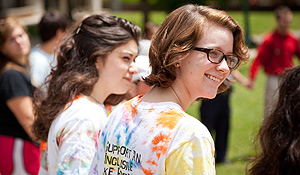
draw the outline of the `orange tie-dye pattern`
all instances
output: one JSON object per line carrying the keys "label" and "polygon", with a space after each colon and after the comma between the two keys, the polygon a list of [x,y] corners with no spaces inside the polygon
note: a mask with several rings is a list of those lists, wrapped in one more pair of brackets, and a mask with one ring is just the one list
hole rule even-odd
{"label": "orange tie-dye pattern", "polygon": [[148,160],[146,163],[157,166],[157,163],[153,160]]}
{"label": "orange tie-dye pattern", "polygon": [[71,106],[72,102],[73,102],[81,98],[82,96],[83,95],[78,95],[72,100],[71,100],[68,102],[67,103],[64,108],[63,111],[63,112],[69,108]]}
{"label": "orange tie-dye pattern", "polygon": [[155,128],[153,127],[151,127],[149,131],[151,134],[153,132]]}
{"label": "orange tie-dye pattern", "polygon": [[132,104],[133,100],[129,100],[128,102],[124,104],[125,110],[130,113],[132,114],[130,115],[133,119],[137,114],[137,107],[139,103],[143,102],[140,100],[136,103],[138,104],[136,105],[133,106]]}
{"label": "orange tie-dye pattern", "polygon": [[170,129],[170,130],[174,129],[174,128],[177,124],[179,120],[183,117],[184,117],[184,115],[177,113],[179,112],[174,110],[170,110],[165,112],[163,112],[156,120],[156,124],[157,122],[156,126],[162,125],[162,127],[166,127]]}
{"label": "orange tie-dye pattern", "polygon": [[147,111],[150,113],[155,109],[152,108]]}
{"label": "orange tie-dye pattern", "polygon": [[167,135],[160,133],[160,135],[153,138],[152,143],[154,146],[153,145],[152,150],[153,154],[155,151],[158,158],[159,159],[161,155],[161,154],[165,155],[167,151],[169,144],[169,143],[171,139],[170,135],[171,135],[170,133]]}
{"label": "orange tie-dye pattern", "polygon": [[123,115],[123,118],[129,123],[131,120],[133,116],[132,114],[131,116],[132,111],[131,107],[132,103],[132,100],[130,100],[124,104],[125,111],[127,112],[127,115]]}
{"label": "orange tie-dye pattern", "polygon": [[132,118],[134,118],[137,114],[137,106],[133,106],[132,109]]}
{"label": "orange tie-dye pattern", "polygon": [[142,168],[142,172],[143,171],[145,175],[153,175],[155,173],[152,173],[150,169],[146,170],[148,169]]}

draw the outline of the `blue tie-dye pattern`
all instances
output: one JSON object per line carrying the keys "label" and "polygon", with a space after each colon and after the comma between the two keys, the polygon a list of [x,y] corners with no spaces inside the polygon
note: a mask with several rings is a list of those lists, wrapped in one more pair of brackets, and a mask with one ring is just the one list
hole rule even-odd
{"label": "blue tie-dye pattern", "polygon": [[59,170],[57,171],[57,175],[64,175],[64,172],[63,172]]}
{"label": "blue tie-dye pattern", "polygon": [[117,140],[116,144],[119,146],[120,144],[120,140],[121,134],[119,132],[116,136]]}
{"label": "blue tie-dye pattern", "polygon": [[125,145],[127,146],[129,143],[132,137],[132,136],[135,132],[141,123],[141,120],[132,130],[129,134],[126,140]]}
{"label": "blue tie-dye pattern", "polygon": [[103,140],[102,145],[103,143],[103,148],[105,148],[107,138],[107,134],[103,134],[106,132],[102,132],[101,136],[102,135],[103,138],[104,136]]}
{"label": "blue tie-dye pattern", "polygon": [[125,133],[129,133],[128,132],[129,127],[126,127],[125,129]]}
{"label": "blue tie-dye pattern", "polygon": [[135,161],[132,161],[130,158],[129,163],[133,165],[133,168],[137,168],[137,165]]}

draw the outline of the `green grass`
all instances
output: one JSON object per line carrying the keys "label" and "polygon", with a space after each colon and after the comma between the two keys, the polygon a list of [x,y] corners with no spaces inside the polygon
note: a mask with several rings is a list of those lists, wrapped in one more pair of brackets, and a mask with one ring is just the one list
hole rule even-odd
{"label": "green grass", "polygon": [[[249,22],[250,30],[251,34],[262,34],[268,32],[274,28],[276,23],[275,22],[274,16],[273,12],[259,11],[250,11],[249,14]],[[143,13],[140,11],[136,11],[134,12],[114,12],[110,13],[110,14],[125,18],[134,23],[143,28]],[[167,13],[158,11],[154,11],[149,14],[149,18],[151,22],[153,22],[158,25],[164,20],[167,15]],[[244,20],[243,12],[239,11],[234,11],[230,12],[228,12],[243,28],[245,23]],[[294,19],[292,24],[291,26],[291,30],[300,29],[300,23],[297,21],[300,21],[300,11],[296,11],[292,13],[294,14]]]}
{"label": "green grass", "polygon": [[[265,11],[250,11],[249,14],[249,20],[250,32],[253,34],[262,34],[272,30],[276,25],[276,23],[275,18],[273,12]],[[241,26],[244,27],[245,24],[244,19],[243,13],[238,11],[233,11],[235,12],[228,12],[234,19],[238,21]],[[300,29],[300,23],[298,22],[300,19],[300,13],[299,11],[295,11],[294,13],[293,11],[294,18],[291,27],[292,30],[299,29]]]}
{"label": "green grass", "polygon": [[[238,83],[234,84],[234,90],[231,97],[231,106],[232,112],[230,124],[231,124],[229,139],[228,152],[228,159],[233,163],[224,165],[217,165],[216,170],[218,175],[238,175],[245,174],[245,167],[248,157],[254,155],[254,147],[252,143],[259,128],[263,113],[263,102],[265,81],[266,77],[261,69],[256,80],[256,88],[252,90],[247,89]],[[273,12],[250,12],[250,28],[251,34],[261,34],[271,31],[275,26],[275,22]],[[113,14],[127,19],[142,27],[143,17],[141,12],[129,13],[125,13],[115,13]],[[159,24],[163,21],[167,14],[162,12],[152,12],[150,15],[150,21]],[[187,113],[199,119],[199,106],[201,102],[195,102],[187,109]],[[243,26],[244,24],[243,12],[227,12]],[[300,12],[294,12],[294,21],[290,29],[300,29]],[[244,76],[248,76],[248,70],[250,63],[241,66],[239,69]]]}

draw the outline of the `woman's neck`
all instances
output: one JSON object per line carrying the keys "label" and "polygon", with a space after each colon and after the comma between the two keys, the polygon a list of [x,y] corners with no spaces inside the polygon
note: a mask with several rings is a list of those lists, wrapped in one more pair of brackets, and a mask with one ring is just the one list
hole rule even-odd
{"label": "woman's neck", "polygon": [[147,93],[142,97],[142,100],[146,102],[156,103],[161,102],[172,102],[176,103],[181,106],[182,109],[184,110],[188,109],[187,108],[190,104],[186,98],[183,98],[183,95],[173,86],[171,86],[168,88],[154,87]]}

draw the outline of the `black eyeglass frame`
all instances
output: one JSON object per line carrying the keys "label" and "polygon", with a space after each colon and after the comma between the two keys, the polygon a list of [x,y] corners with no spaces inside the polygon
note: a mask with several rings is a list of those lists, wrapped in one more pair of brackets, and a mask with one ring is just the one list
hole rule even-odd
{"label": "black eyeglass frame", "polygon": [[[234,55],[225,55],[221,50],[209,48],[205,48],[195,47],[194,50],[202,52],[205,52],[207,55],[207,59],[212,63],[217,64],[221,63],[224,58],[225,58],[226,62],[229,58],[226,56],[232,56],[236,58],[237,60],[236,62],[232,61],[235,63],[234,66],[230,66],[227,62],[228,67],[231,69],[235,69],[238,64],[240,60],[239,58],[238,58]],[[209,55],[210,51],[213,51],[211,50],[217,51],[223,54],[223,55],[219,61],[217,62],[211,60]]]}

